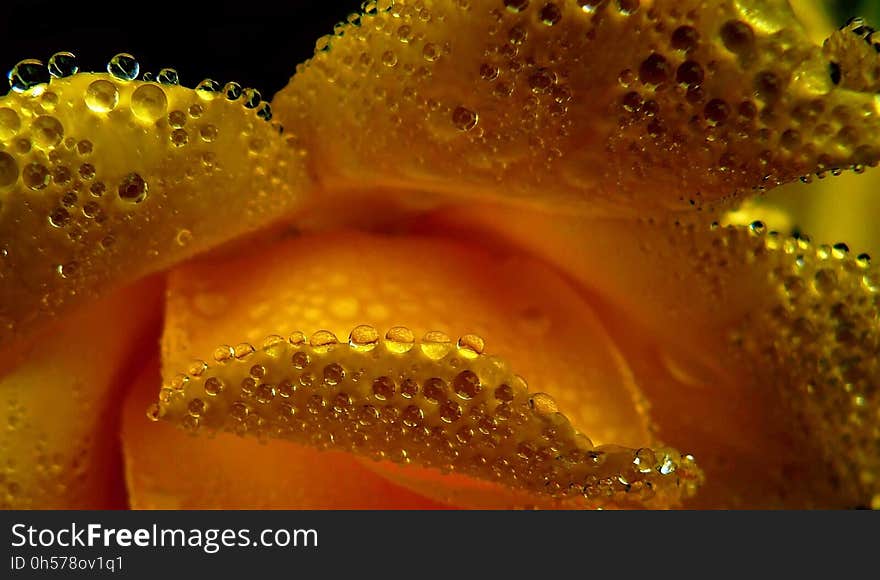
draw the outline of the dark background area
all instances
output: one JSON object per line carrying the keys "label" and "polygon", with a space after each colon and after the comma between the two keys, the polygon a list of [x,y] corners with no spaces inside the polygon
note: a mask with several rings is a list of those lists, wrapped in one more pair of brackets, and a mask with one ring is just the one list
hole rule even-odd
{"label": "dark background area", "polygon": [[203,0],[199,2],[162,0],[107,2],[103,0],[0,0],[0,95],[7,91],[6,73],[21,59],[36,58],[46,62],[53,53],[66,50],[76,54],[81,71],[105,71],[108,59],[120,52],[128,52],[137,58],[143,72],[157,73],[162,67],[173,67],[179,72],[181,84],[192,87],[206,77],[225,83],[232,80],[258,89],[268,97],[285,85],[299,63],[313,55],[315,42],[322,35],[331,33],[334,24],[345,19],[348,14],[359,9],[360,0]]}
{"label": "dark background area", "polygon": [[[65,50],[77,55],[80,69],[86,71],[104,71],[108,60],[118,52],[129,52],[139,60],[142,72],[157,72],[164,67],[177,68],[182,84],[191,87],[207,76],[223,83],[234,80],[245,86],[255,87],[268,97],[285,85],[298,63],[311,56],[318,37],[331,32],[334,25],[359,8],[360,0],[177,0],[135,0],[111,2],[104,0],[0,0],[0,72],[4,76],[20,60],[33,57],[46,62],[54,52]],[[843,22],[848,16],[863,15],[880,24],[880,0],[832,0],[838,21]],[[7,85],[4,77],[0,82],[0,94],[6,93]]]}

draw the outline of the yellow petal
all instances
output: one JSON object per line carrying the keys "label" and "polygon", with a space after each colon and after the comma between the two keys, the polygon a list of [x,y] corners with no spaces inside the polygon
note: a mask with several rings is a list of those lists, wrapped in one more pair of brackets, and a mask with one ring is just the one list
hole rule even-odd
{"label": "yellow petal", "polygon": [[0,345],[27,334],[41,321],[153,271],[157,271],[215,244],[271,222],[297,202],[297,194],[305,180],[299,161],[275,126],[259,118],[256,111],[206,92],[150,83],[122,81],[105,74],[78,74],[20,93],[12,93],[0,98],[0,276]]}
{"label": "yellow petal", "polygon": [[126,400],[122,420],[122,435],[130,507],[137,509],[432,509],[443,506],[394,485],[363,467],[353,456],[339,452],[323,452],[307,447],[279,441],[266,445],[252,438],[246,439],[223,433],[214,438],[193,437],[169,424],[156,424],[149,421],[144,411],[155,398],[156,388],[161,382],[157,361],[153,362],[134,383]]}
{"label": "yellow petal", "polygon": [[[631,494],[612,498],[619,504],[638,502],[673,504],[696,484],[698,476],[689,459],[663,449],[651,454],[643,449],[640,472],[635,452],[653,442],[637,409],[640,402],[621,359],[592,312],[555,272],[532,260],[488,252],[472,246],[410,237],[390,238],[339,234],[307,237],[232,259],[226,254],[188,265],[172,274],[163,350],[166,385],[160,396],[163,416],[179,424],[207,431],[226,430],[290,439],[324,447],[361,450],[371,456],[448,469],[505,484],[531,494],[533,504],[543,495],[587,494],[591,504],[608,502],[607,494],[631,487]],[[484,343],[472,334],[458,342],[430,330],[451,327],[488,337],[491,352],[504,355],[545,394],[530,392],[499,357],[480,355]],[[487,492],[478,485],[469,489],[440,478],[432,497],[484,506]],[[318,343],[338,335],[345,338],[356,323],[368,323],[384,330],[361,327],[353,332],[350,345],[323,347]],[[292,328],[303,328],[312,335],[310,344],[297,332],[288,340],[273,338],[257,352],[267,334],[288,334]],[[556,399],[575,427],[603,445],[595,447],[556,412]],[[425,492],[424,477],[417,475],[397,480]],[[584,463],[596,452],[609,459],[600,467]],[[210,368],[188,364],[193,357],[211,360]],[[402,323],[410,327],[381,338],[385,330]],[[626,444],[630,450],[603,444]]]}
{"label": "yellow petal", "polygon": [[445,213],[432,228],[463,237],[476,230],[528,249],[564,269],[592,293],[601,295],[609,304],[603,311],[650,405],[661,440],[693,451],[706,471],[707,482],[697,501],[709,506],[750,506],[869,505],[879,490],[880,459],[875,450],[880,437],[876,421],[880,407],[877,367],[880,331],[877,299],[880,279],[864,258],[848,255],[844,248],[824,247],[762,231],[761,227],[711,227],[701,220],[680,218],[674,222],[652,219],[626,224],[616,220],[589,220],[534,212],[526,216],[497,207]]}
{"label": "yellow petal", "polygon": [[119,405],[132,368],[142,365],[143,351],[151,351],[158,331],[160,287],[156,280],[149,280],[76,310],[61,323],[52,325],[36,336],[29,345],[20,345],[17,354],[6,351],[0,381],[0,399],[5,404],[0,414],[0,506],[7,508],[50,508],[107,509],[125,507],[125,495],[118,441]]}
{"label": "yellow petal", "polygon": [[[532,203],[601,215],[634,216],[659,207],[678,209],[726,204],[734,195],[788,181],[818,170],[876,163],[879,156],[875,91],[859,79],[874,68],[860,60],[865,41],[830,42],[824,49],[812,43],[785,0],[743,0],[708,3],[694,0],[572,1],[489,0],[418,2],[400,0],[361,16],[358,25],[345,25],[336,36],[320,39],[315,57],[303,65],[273,103],[286,126],[296,127],[310,151],[314,173],[331,192],[370,188],[420,192],[419,201],[434,193]],[[848,39],[849,29],[834,36]]]}

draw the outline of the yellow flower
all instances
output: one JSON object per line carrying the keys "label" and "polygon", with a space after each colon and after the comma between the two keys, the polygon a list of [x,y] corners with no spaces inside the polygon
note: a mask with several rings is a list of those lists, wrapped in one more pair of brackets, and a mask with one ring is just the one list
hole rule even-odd
{"label": "yellow flower", "polygon": [[38,69],[24,62],[12,77],[17,90],[0,100],[0,379],[5,429],[0,435],[0,504],[17,507],[744,507],[847,507],[880,505],[879,279],[866,257],[771,230],[752,216],[765,214],[774,228],[800,227],[809,220],[782,202],[739,206],[756,192],[805,177],[873,166],[879,161],[876,55],[870,30],[857,21],[816,45],[825,23],[805,2],[794,3],[808,27],[800,26],[786,0],[396,0],[379,0],[324,39],[269,107],[256,92],[206,81],[195,88],[132,80],[132,61],[120,54],[107,74],[64,74],[62,58],[50,83],[31,86]]}

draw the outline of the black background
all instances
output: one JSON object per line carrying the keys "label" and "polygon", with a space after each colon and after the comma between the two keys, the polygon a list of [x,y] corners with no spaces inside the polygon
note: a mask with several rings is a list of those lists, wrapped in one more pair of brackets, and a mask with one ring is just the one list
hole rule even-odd
{"label": "black background", "polygon": [[[298,63],[312,56],[315,40],[331,32],[334,25],[359,8],[361,0],[140,0],[0,0],[0,73],[4,74],[23,58],[36,58],[46,62],[53,52],[65,50],[75,53],[82,71],[104,71],[108,60],[119,52],[129,52],[139,60],[142,72],[156,72],[165,66],[178,69],[182,84],[192,87],[207,76],[223,83],[234,80],[245,86],[255,87],[268,97],[284,86]],[[880,0],[832,0],[837,20],[842,23],[846,17],[859,14],[876,17]],[[8,90],[5,78],[0,80],[0,95]]]}
{"label": "black background", "polygon": [[112,2],[101,0],[0,0],[0,73],[0,95],[8,90],[5,75],[20,59],[37,58],[45,63],[54,52],[65,50],[76,53],[81,71],[104,71],[108,60],[118,52],[129,52],[137,58],[143,72],[158,72],[163,66],[178,69],[181,84],[192,87],[207,76],[223,83],[233,80],[258,89],[267,97],[283,87],[294,72],[296,64],[311,57],[318,37],[332,32],[333,25],[360,8],[360,0],[204,0],[200,2],[189,0],[135,0]]}

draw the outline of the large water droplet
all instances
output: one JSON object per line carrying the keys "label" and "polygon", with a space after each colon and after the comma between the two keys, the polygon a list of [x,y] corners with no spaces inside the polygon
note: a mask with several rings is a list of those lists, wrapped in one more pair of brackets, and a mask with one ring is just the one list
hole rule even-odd
{"label": "large water droplet", "polygon": [[131,173],[123,179],[118,188],[118,194],[121,199],[133,203],[139,203],[146,199],[149,189],[147,182],[137,173]]}
{"label": "large water droplet", "polygon": [[102,79],[92,82],[88,87],[84,98],[86,104],[92,111],[100,113],[105,113],[113,110],[117,106],[119,98],[119,93],[117,87],[112,82]]}
{"label": "large water droplet", "polygon": [[132,80],[136,79],[140,71],[140,66],[136,59],[131,55],[127,53],[119,53],[112,58],[108,63],[107,70],[112,76],[121,80]]}
{"label": "large water droplet", "polygon": [[77,73],[79,68],[76,62],[76,56],[70,52],[64,51],[53,54],[48,61],[48,71],[52,77],[59,78],[69,77]]}
{"label": "large water droplet", "polygon": [[9,72],[7,76],[11,89],[16,92],[23,92],[41,84],[48,83],[49,79],[49,72],[41,61],[34,59],[25,59],[16,64]]}
{"label": "large water droplet", "polygon": [[178,73],[175,69],[171,68],[162,68],[157,75],[157,80],[160,84],[173,85],[179,85],[179,77]]}
{"label": "large water droplet", "polygon": [[149,123],[153,123],[164,116],[167,108],[167,98],[164,91],[157,85],[151,84],[146,84],[136,89],[131,96],[131,108],[134,115],[142,121]]}

